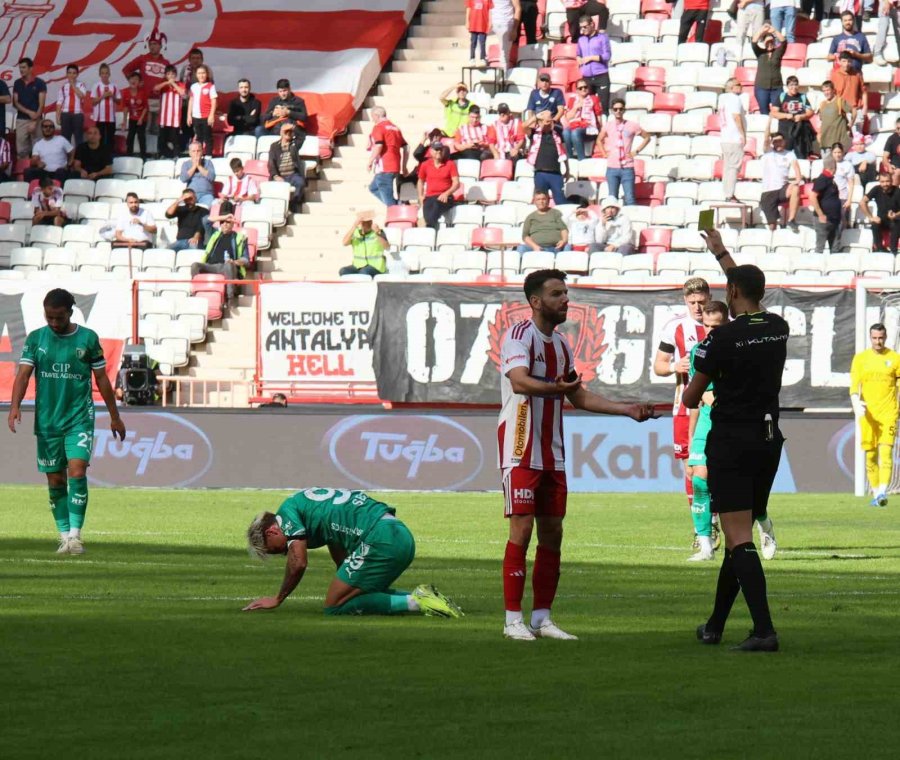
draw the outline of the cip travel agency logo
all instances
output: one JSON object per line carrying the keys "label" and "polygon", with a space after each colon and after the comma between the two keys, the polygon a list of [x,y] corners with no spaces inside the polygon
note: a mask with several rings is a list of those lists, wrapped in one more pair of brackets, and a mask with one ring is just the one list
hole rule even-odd
{"label": "cip travel agency logo", "polygon": [[479,474],[485,461],[481,444],[472,432],[452,419],[434,415],[355,415],[344,419],[325,433],[322,446],[327,457],[338,470],[352,482],[365,488],[400,489],[424,488],[438,490],[450,490],[460,488]]}

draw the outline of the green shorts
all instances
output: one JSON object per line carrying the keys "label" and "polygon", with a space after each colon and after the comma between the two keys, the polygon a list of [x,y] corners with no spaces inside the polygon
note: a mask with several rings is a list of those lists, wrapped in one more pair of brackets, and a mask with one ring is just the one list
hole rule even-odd
{"label": "green shorts", "polygon": [[365,538],[345,560],[337,570],[336,577],[350,586],[361,589],[365,592],[385,591],[411,564],[415,555],[415,541],[410,531],[404,523],[397,519],[383,518],[368,533]]}
{"label": "green shorts", "polygon": [[694,430],[694,434],[691,438],[687,463],[690,466],[707,466],[707,461],[706,452],[705,452],[708,434],[711,428],[711,422],[707,416],[701,415]]}
{"label": "green shorts", "polygon": [[81,430],[71,432],[62,436],[51,436],[37,435],[37,464],[39,472],[48,473],[57,472],[65,470],[69,461],[76,459],[89,463],[91,458],[94,433],[94,430]]}

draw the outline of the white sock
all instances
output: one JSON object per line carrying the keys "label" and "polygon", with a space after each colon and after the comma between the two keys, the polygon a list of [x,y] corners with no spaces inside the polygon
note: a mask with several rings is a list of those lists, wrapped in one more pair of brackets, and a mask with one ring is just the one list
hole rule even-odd
{"label": "white sock", "polygon": [[550,617],[550,609],[536,609],[532,611],[531,622],[531,626],[535,628],[539,627],[542,623]]}
{"label": "white sock", "polygon": [[517,622],[521,622],[523,620],[523,616],[521,611],[513,611],[507,610],[505,613],[506,621],[506,625],[510,625]]}
{"label": "white sock", "polygon": [[412,612],[420,612],[421,608],[418,602],[412,595],[407,595],[407,602],[408,610]]}
{"label": "white sock", "polygon": [[876,495],[878,496],[882,496],[886,495],[887,490],[888,486],[881,484],[883,485],[879,485]]}
{"label": "white sock", "polygon": [[81,533],[81,529],[76,528],[72,528],[69,532],[69,538],[71,538],[80,539]]}
{"label": "white sock", "polygon": [[60,535],[60,541],[66,541],[69,537],[69,533],[67,532],[61,532]]}
{"label": "white sock", "polygon": [[711,538],[707,536],[698,536],[697,538],[699,550],[704,553],[712,553],[713,549]]}
{"label": "white sock", "polygon": [[759,526],[764,533],[771,533],[773,526],[772,522],[770,518],[766,517],[766,519],[758,521]]}

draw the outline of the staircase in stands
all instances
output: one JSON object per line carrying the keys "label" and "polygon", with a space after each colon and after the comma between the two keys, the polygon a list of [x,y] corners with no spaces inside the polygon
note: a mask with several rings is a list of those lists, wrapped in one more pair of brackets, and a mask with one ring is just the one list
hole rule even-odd
{"label": "staircase in stands", "polygon": [[[317,178],[310,182],[302,212],[291,217],[288,225],[277,232],[271,250],[261,252],[257,266],[262,276],[278,281],[336,279],[339,268],[350,262],[350,249],[342,246],[340,241],[359,210],[376,209],[376,220],[383,222],[384,206],[367,191],[371,176],[366,169],[368,137],[372,127],[368,111],[376,105],[382,106],[410,143],[410,154],[421,138],[426,126],[442,124],[442,109],[437,96],[460,79],[461,67],[468,62],[468,33],[465,28],[465,11],[461,0],[425,0],[406,40],[401,43],[344,137],[338,138],[333,157],[322,164]],[[188,373],[190,377],[229,380],[252,380],[255,369],[255,297],[244,295],[215,329],[210,330],[204,351],[196,346]],[[236,385],[233,391],[209,394],[211,403],[241,405],[246,402],[244,390]]]}

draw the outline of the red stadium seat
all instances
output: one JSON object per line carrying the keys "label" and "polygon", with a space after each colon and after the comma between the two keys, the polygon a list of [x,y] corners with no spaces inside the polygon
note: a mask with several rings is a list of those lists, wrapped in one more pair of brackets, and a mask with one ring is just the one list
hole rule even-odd
{"label": "red stadium seat", "polygon": [[251,266],[255,265],[256,258],[258,250],[258,241],[259,231],[255,228],[247,228],[239,226],[236,226],[236,230],[242,233],[247,239],[247,245],[248,255]]}
{"label": "red stadium seat", "polygon": [[576,63],[577,49],[577,44],[571,43],[558,43],[553,46],[550,55],[550,60],[551,66],[558,66],[562,62]]}
{"label": "red stadium seat", "polygon": [[[865,93],[866,99],[865,101],[867,110],[871,113],[881,112],[883,107],[882,102],[882,93],[872,91],[868,91]],[[894,87],[898,87],[898,75],[900,75],[900,69],[895,71],[894,78]]]}
{"label": "red stadium seat", "polygon": [[818,39],[819,29],[819,22],[811,19],[801,19],[797,18],[795,25],[795,42],[809,44],[815,43]]}
{"label": "red stadium seat", "polygon": [[642,66],[635,69],[634,80],[634,85],[635,89],[648,91],[655,94],[664,92],[665,88],[665,70],[661,67],[648,67]]}
{"label": "red stadium seat", "polygon": [[639,158],[635,158],[634,163],[635,179],[637,183],[643,182],[646,176],[645,164],[644,160]]}
{"label": "red stadium seat", "polygon": [[707,23],[702,41],[710,45],[717,43],[722,42],[723,38],[722,32],[723,28],[722,21],[715,19],[710,19]]}
{"label": "red stadium seat", "polygon": [[639,182],[635,184],[635,197],[637,205],[648,206],[655,206],[662,205],[664,201],[665,187],[665,182]]}
{"label": "red stadium seat", "polygon": [[256,159],[251,159],[243,162],[245,173],[249,175],[259,182],[265,181],[269,181],[268,163],[266,160]]}
{"label": "red stadium seat", "polygon": [[222,319],[223,313],[224,295],[214,291],[196,291],[193,296],[204,298],[207,302],[207,321]]}
{"label": "red stadium seat", "polygon": [[653,19],[662,21],[670,18],[673,6],[664,0],[641,0],[640,12],[641,16],[646,19]]}
{"label": "red stadium seat", "polygon": [[756,159],[758,156],[757,138],[752,136],[748,136],[744,148],[744,156]]}
{"label": "red stadium seat", "polygon": [[741,83],[743,87],[753,89],[755,84],[757,69],[756,67],[747,67],[739,66],[734,71],[733,76]]}
{"label": "red stadium seat", "polygon": [[[489,66],[494,67],[499,67],[500,57],[500,48],[498,44],[492,44],[487,47],[488,58],[487,58]],[[510,52],[509,61],[509,67],[515,67],[518,60],[518,45],[514,44]]]}
{"label": "red stadium seat", "polygon": [[669,251],[671,247],[672,228],[656,228],[650,227],[640,231],[639,236],[638,252],[656,254]]}
{"label": "red stadium seat", "polygon": [[481,162],[480,178],[481,180],[497,178],[507,180],[513,180],[514,164],[511,160],[485,160]]}
{"label": "red stadium seat", "polygon": [[807,47],[806,43],[788,43],[782,62],[782,67],[795,68],[800,68],[806,65]]}
{"label": "red stadium seat", "polygon": [[502,245],[503,239],[503,231],[501,228],[489,227],[480,227],[472,231],[471,242],[472,248],[478,248],[485,249],[489,247]]}
{"label": "red stadium seat", "polygon": [[721,127],[718,113],[712,113],[707,116],[705,126],[704,133],[707,135],[713,135],[720,134]]}
{"label": "red stadium seat", "polygon": [[551,86],[565,91],[570,81],[571,71],[573,67],[577,72],[579,67],[561,66],[552,66],[539,69],[539,74],[548,74],[551,79]]}
{"label": "red stadium seat", "polygon": [[414,205],[396,205],[387,207],[386,214],[385,226],[391,228],[406,229],[417,226],[419,211],[419,207]]}
{"label": "red stadium seat", "polygon": [[[722,181],[723,177],[724,161],[721,159],[715,160],[714,169],[714,179]],[[738,175],[738,180],[744,180],[746,166],[749,159],[745,156],[742,160]]]}
{"label": "red stadium seat", "polygon": [[680,113],[684,110],[685,100],[685,95],[682,93],[676,93],[663,92],[654,94],[652,112],[675,114]]}
{"label": "red stadium seat", "polygon": [[5,224],[9,223],[11,214],[11,206],[9,202],[5,201],[0,201],[0,224]]}
{"label": "red stadium seat", "polygon": [[18,158],[15,162],[11,176],[15,181],[24,181],[24,173],[26,169],[30,168],[30,158]]}

